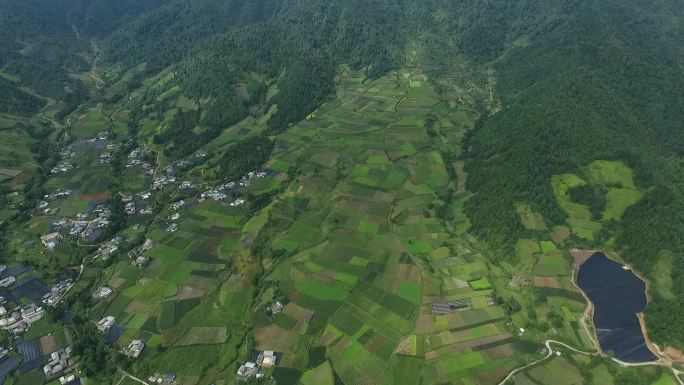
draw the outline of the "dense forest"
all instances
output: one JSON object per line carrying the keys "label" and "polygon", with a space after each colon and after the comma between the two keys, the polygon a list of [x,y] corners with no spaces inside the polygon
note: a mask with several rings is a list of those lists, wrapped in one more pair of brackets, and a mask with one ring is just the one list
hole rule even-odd
{"label": "dense forest", "polygon": [[[625,2],[621,1],[587,2],[576,1],[557,6],[564,11],[563,16],[537,27],[538,32],[529,34],[525,46],[500,51],[501,58],[493,65],[497,72],[497,90],[506,107],[503,112],[482,119],[468,137],[467,170],[469,174],[468,187],[476,193],[466,207],[473,224],[472,230],[500,250],[510,250],[524,231],[516,215],[514,201],[532,202],[550,225],[563,223],[565,216],[551,189],[550,175],[576,171],[596,159],[615,159],[625,161],[634,169],[637,184],[652,189],[637,205],[629,209],[616,228],[618,249],[627,260],[636,264],[640,270],[651,274],[655,259],[664,254],[675,256],[672,273],[679,294],[684,286],[684,260],[683,175],[678,167],[661,167],[665,159],[682,154],[684,109],[684,75],[675,63],[681,63],[683,55],[676,47],[684,36],[684,26],[673,21],[683,10],[673,2]],[[684,345],[684,332],[673,326],[684,312],[680,301],[655,298],[646,313],[656,341]],[[604,204],[601,192],[584,188],[570,192],[579,202],[588,204],[596,217]]]}

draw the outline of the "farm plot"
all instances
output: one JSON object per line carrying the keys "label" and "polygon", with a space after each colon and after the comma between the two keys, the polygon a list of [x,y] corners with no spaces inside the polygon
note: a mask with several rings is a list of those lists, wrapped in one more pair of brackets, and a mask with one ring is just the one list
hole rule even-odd
{"label": "farm plot", "polygon": [[[254,324],[257,349],[279,350],[284,354],[281,366],[293,369],[304,383],[318,376],[328,377],[327,369],[319,360],[316,367],[305,366],[310,360],[310,344],[324,347],[334,373],[347,384],[382,384],[397,354],[404,351],[420,360],[427,377],[448,381],[468,378],[470,382],[490,368],[497,374],[480,382],[485,384],[494,383],[511,360],[486,351],[489,344],[510,338],[502,324],[503,311],[488,300],[492,293],[489,270],[482,257],[464,244],[453,244],[452,237],[441,221],[430,213],[448,188],[458,189],[459,180],[452,180],[439,147],[451,138],[461,138],[467,115],[439,101],[425,75],[415,71],[391,74],[377,80],[363,83],[354,72],[340,80],[337,99],[327,103],[306,119],[277,136],[283,147],[299,149],[275,157],[270,163],[282,168],[299,163],[298,175],[269,208],[268,218],[252,219],[266,224],[269,247],[291,257],[270,274],[288,302],[282,314],[258,317]],[[468,309],[439,316],[428,313],[434,302],[442,300],[467,304]],[[461,357],[454,351],[436,352],[441,347],[460,343],[466,349],[485,349]],[[426,127],[429,115],[445,117],[453,113],[453,119],[441,119],[436,132],[430,132]],[[446,208],[460,215],[460,223],[467,225],[462,209],[462,201],[454,200]],[[426,351],[439,353],[438,359],[425,360]],[[278,368],[283,376],[291,372]]]}

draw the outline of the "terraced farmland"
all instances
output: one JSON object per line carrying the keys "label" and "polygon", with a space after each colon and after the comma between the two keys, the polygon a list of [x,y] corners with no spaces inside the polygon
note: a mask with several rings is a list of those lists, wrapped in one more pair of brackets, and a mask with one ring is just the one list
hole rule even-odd
{"label": "terraced farmland", "polygon": [[[509,327],[504,324],[504,311],[493,303],[487,265],[466,239],[453,236],[452,231],[464,220],[456,194],[459,184],[442,153],[457,150],[466,123],[460,119],[470,113],[441,102],[422,72],[405,70],[365,84],[353,72],[340,80],[337,100],[326,103],[308,118],[277,137],[280,149],[271,163],[273,168],[298,167],[297,176],[268,209],[269,218],[262,231],[273,234],[269,247],[293,256],[285,260],[274,258],[269,279],[278,284],[288,302],[282,315],[258,319],[255,329],[256,348],[283,351],[282,365],[304,372],[311,352],[323,345],[334,370],[345,384],[379,384],[404,383],[399,371],[392,370],[397,361],[413,357],[418,372],[429,382],[494,384],[512,368],[520,364]],[[443,314],[433,314],[433,304],[461,300],[466,307]],[[305,382],[317,374],[325,368],[304,375]],[[439,219],[448,210],[451,223]],[[426,120],[433,121],[431,130],[426,129]]]}

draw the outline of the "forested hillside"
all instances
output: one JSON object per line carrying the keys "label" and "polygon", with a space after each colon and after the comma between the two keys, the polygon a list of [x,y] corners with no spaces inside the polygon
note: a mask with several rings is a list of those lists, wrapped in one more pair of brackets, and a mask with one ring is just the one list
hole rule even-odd
{"label": "forested hillside", "polygon": [[[501,250],[510,250],[526,231],[517,219],[514,201],[532,201],[549,225],[564,223],[566,214],[557,203],[550,181],[552,175],[575,172],[595,159],[612,159],[626,161],[634,170],[637,184],[649,191],[642,201],[628,209],[621,221],[613,227],[619,250],[642,271],[649,272],[660,254],[666,252],[681,256],[684,249],[682,234],[684,219],[683,171],[681,166],[670,167],[668,159],[682,156],[684,108],[684,74],[681,70],[682,52],[676,46],[684,37],[684,26],[674,21],[682,11],[673,3],[620,2],[576,2],[558,6],[565,10],[563,19],[529,36],[525,45],[506,52],[494,66],[497,71],[497,90],[505,105],[504,112],[484,117],[468,138],[467,170],[470,174],[469,187],[476,193],[466,208],[475,231]],[[654,325],[666,325],[684,315],[682,305],[655,299],[646,318]],[[668,332],[654,327],[654,337],[663,343],[677,334],[676,341],[682,345],[684,336],[671,327]],[[682,288],[682,266],[677,262],[673,267],[678,289]]]}

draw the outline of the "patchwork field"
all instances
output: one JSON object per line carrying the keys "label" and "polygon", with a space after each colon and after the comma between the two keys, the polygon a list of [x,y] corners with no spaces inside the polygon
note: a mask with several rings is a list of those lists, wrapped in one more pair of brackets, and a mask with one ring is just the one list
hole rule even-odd
{"label": "patchwork field", "polygon": [[[267,221],[261,231],[270,249],[293,257],[278,261],[269,276],[287,302],[281,314],[256,316],[254,323],[256,350],[275,350],[284,354],[280,365],[293,369],[304,385],[320,377],[323,384],[329,380],[328,367],[312,356],[327,358],[338,377],[347,385],[406,383],[395,363],[411,358],[417,372],[430,383],[494,384],[519,363],[511,327],[506,325],[504,311],[495,304],[487,264],[466,240],[450,236],[450,229],[468,228],[462,209],[463,192],[456,198],[459,182],[454,165],[446,164],[442,153],[459,149],[457,139],[469,123],[461,120],[469,115],[440,101],[421,72],[403,71],[364,84],[354,72],[341,80],[337,99],[324,105],[307,119],[277,136],[281,149],[267,167],[293,172],[291,167],[298,167],[297,176],[269,208]],[[259,301],[267,303],[277,297],[266,295]],[[435,122],[430,130],[425,129],[427,119]],[[448,211],[449,223],[438,219]],[[464,306],[458,309],[449,307],[453,302]],[[446,190],[455,196],[444,196]]]}
{"label": "patchwork field", "polygon": [[[601,229],[602,223],[611,220],[619,220],[626,209],[636,203],[645,193],[634,185],[632,170],[624,163],[617,161],[598,160],[589,164],[584,170],[583,177],[573,174],[553,175],[552,180],[552,186],[558,202],[568,215],[567,221],[575,235],[592,241],[597,232]],[[574,187],[589,184],[604,187],[606,191],[606,206],[599,220],[593,219],[588,206],[574,202],[569,198],[568,190]]]}
{"label": "patchwork field", "polygon": [[134,339],[143,339],[147,346],[144,354],[158,370],[172,371],[182,378],[202,375],[209,368],[228,364],[237,354],[235,346],[244,328],[244,314],[249,309],[251,298],[248,284],[237,277],[227,279],[230,274],[228,268],[239,249],[240,239],[245,235],[241,232],[248,219],[243,210],[215,202],[204,202],[181,212],[178,232],[168,233],[156,228],[147,235],[154,245],[152,249],[142,253],[150,258],[150,262],[142,269],[132,265],[128,257],[118,264],[106,284],[114,290],[114,294],[96,305],[93,311],[93,319],[113,314],[124,331],[116,343],[124,346]]}

